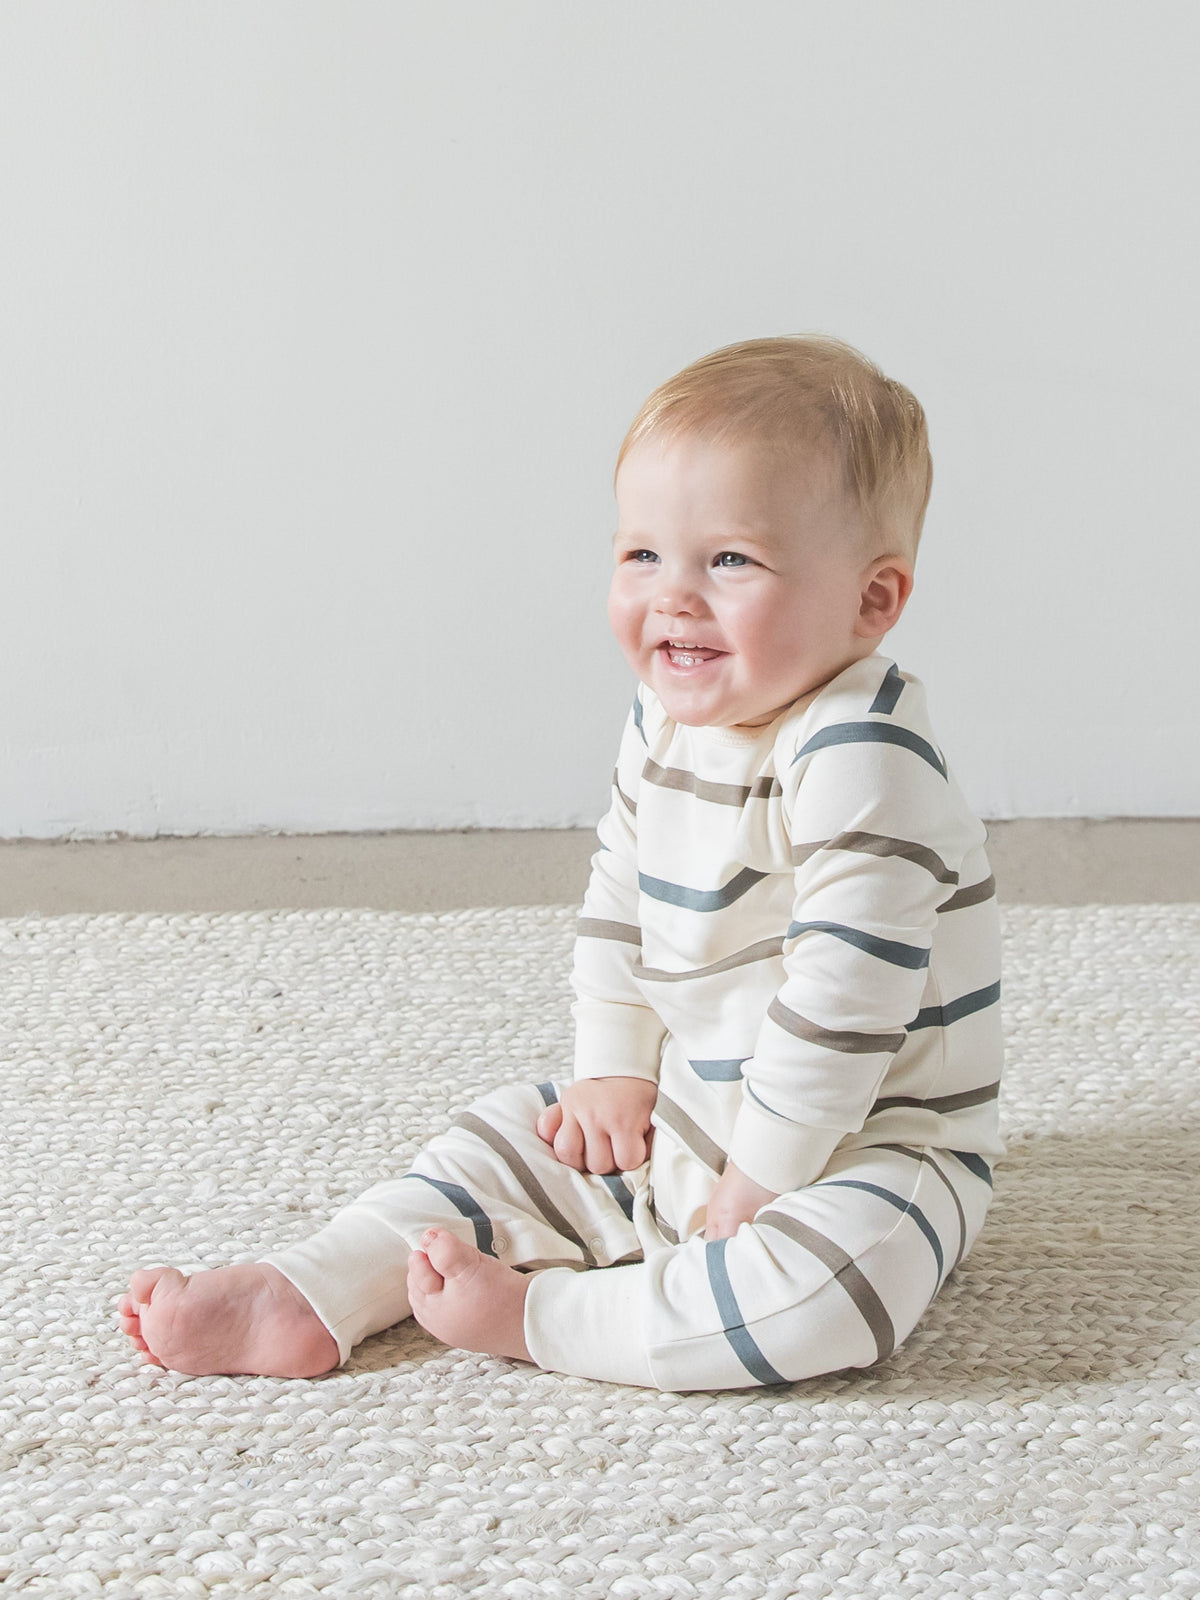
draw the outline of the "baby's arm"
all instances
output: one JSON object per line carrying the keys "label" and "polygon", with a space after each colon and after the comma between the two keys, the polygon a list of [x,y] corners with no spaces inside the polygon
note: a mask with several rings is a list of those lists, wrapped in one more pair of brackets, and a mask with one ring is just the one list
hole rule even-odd
{"label": "baby's arm", "polygon": [[611,807],[597,829],[601,847],[595,856],[578,926],[573,972],[575,1039],[574,1081],[538,1119],[538,1132],[564,1164],[599,1174],[636,1168],[648,1157],[664,1026],[637,986],[632,973],[641,956],[641,935],[638,923],[637,794],[646,748],[641,731],[641,703],[626,723],[614,779]]}
{"label": "baby's arm", "polygon": [[784,1193],[804,1187],[818,1179],[841,1138],[864,1127],[889,1067],[921,1008],[939,904],[951,894],[970,834],[936,752],[915,734],[910,743],[860,736],[875,723],[846,722],[845,737],[814,737],[782,771],[784,813],[795,861],[793,919],[784,940],[783,983],[765,1013],[752,1057],[743,1065],[744,1094],[729,1146],[730,1163],[762,1186]]}
{"label": "baby's arm", "polygon": [[553,1147],[558,1160],[579,1170],[601,1174],[633,1170],[649,1157],[652,1112],[657,1094],[656,1083],[642,1078],[611,1076],[579,1081],[565,1088],[560,1101],[549,1107],[538,1117],[537,1134]]}

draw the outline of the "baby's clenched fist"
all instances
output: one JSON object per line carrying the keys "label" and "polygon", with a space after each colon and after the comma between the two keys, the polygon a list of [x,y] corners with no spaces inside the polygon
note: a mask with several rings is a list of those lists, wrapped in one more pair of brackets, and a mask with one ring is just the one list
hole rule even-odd
{"label": "baby's clenched fist", "polygon": [[657,1097],[657,1084],[646,1079],[630,1077],[607,1077],[580,1080],[565,1088],[560,1101],[544,1109],[536,1124],[538,1135],[553,1148],[557,1160],[578,1170],[601,1174],[633,1170],[649,1158],[652,1133],[650,1117]]}

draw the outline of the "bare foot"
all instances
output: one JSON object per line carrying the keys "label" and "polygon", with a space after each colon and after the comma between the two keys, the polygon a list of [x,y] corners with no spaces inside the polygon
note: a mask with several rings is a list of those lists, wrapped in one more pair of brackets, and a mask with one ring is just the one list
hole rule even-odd
{"label": "bare foot", "polygon": [[421,1248],[411,1253],[408,1268],[408,1293],[417,1322],[440,1340],[456,1348],[531,1361],[524,1337],[524,1306],[530,1279],[483,1253],[444,1229],[434,1228],[422,1235]]}
{"label": "bare foot", "polygon": [[336,1342],[299,1290],[277,1269],[262,1262],[221,1268],[187,1277],[172,1267],[136,1271],[117,1308],[122,1329],[150,1363],[191,1375],[236,1374],[302,1378],[318,1376],[338,1366],[339,1353]]}

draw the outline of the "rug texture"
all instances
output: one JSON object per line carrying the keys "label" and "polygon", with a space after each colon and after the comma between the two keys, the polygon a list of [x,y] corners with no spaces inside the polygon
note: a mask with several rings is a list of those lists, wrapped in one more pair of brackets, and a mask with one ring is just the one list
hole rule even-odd
{"label": "rug texture", "polygon": [[191,916],[105,915],[0,922],[3,1243],[0,1587],[21,1593],[137,1600],[174,1596],[536,1597],[906,1600],[926,1596],[1195,1600],[1200,1588],[1198,1292],[1200,1288],[1200,906],[1007,910],[1006,1015],[1011,1044],[1004,1112],[1011,1150],[984,1235],[911,1339],[885,1365],[779,1389],[679,1396],[585,1382],[447,1349],[410,1324],[366,1343],[346,1368],[318,1382],[181,1377],[140,1365],[114,1328],[113,1303],[133,1266],[164,1260],[204,1267],[250,1258],[306,1233],[378,1176],[401,1171],[418,1145],[479,1094],[502,1082],[564,1075],[570,1052],[568,971],[573,912],[565,907],[410,916],[353,911]]}

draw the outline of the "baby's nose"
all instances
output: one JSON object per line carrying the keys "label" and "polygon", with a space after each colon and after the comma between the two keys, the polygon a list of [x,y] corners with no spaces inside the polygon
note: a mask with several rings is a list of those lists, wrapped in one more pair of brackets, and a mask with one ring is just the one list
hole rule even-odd
{"label": "baby's nose", "polygon": [[697,589],[682,579],[663,586],[660,592],[657,609],[664,615],[670,617],[694,616],[703,608],[703,602]]}

